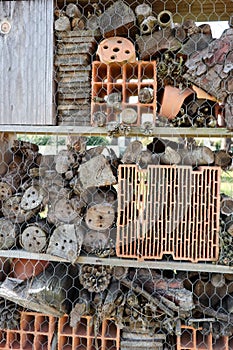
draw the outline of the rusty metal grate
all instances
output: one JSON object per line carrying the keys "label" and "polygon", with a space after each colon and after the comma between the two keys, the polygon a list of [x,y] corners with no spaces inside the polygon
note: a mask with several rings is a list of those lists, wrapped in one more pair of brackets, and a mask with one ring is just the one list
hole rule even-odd
{"label": "rusty metal grate", "polygon": [[141,170],[135,165],[120,165],[119,170],[118,205],[117,257],[128,257],[142,259],[161,259],[164,254],[171,254],[175,260],[189,260],[193,262],[202,261],[217,261],[219,250],[219,218],[220,196],[219,190],[220,178],[220,167],[201,167],[197,171],[188,166],[164,166],[154,165],[148,166],[147,170]]}

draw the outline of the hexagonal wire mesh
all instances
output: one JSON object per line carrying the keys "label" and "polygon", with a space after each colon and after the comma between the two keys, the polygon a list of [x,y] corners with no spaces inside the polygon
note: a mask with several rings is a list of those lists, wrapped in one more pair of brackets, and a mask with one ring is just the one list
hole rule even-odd
{"label": "hexagonal wire mesh", "polygon": [[[67,131],[56,135],[21,132],[1,137],[0,192],[1,201],[0,234],[1,263],[0,308],[0,349],[80,349],[125,350],[150,348],[161,350],[233,349],[233,320],[232,229],[233,207],[231,138],[220,139],[222,128],[232,129],[232,1],[146,1],[71,1],[55,0],[54,5],[54,103],[57,124],[61,126],[79,126],[84,135]],[[2,38],[8,21],[0,26]],[[6,11],[8,3],[1,0],[0,5]]]}

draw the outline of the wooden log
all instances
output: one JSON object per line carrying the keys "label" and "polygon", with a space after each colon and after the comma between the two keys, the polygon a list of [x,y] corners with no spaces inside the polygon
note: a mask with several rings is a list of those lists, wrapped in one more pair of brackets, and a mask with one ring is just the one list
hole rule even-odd
{"label": "wooden log", "polygon": [[1,230],[0,237],[0,249],[9,249],[13,247],[16,247],[17,239],[18,234],[16,226],[9,220],[4,218],[0,218],[0,232]]}
{"label": "wooden log", "polygon": [[138,163],[143,146],[141,142],[137,140],[132,142],[127,146],[127,147],[123,154],[122,159],[121,158],[122,163],[126,163],[129,164],[134,163]]}
{"label": "wooden log", "polygon": [[76,262],[80,254],[81,249],[84,235],[85,231],[81,225],[65,224],[57,227],[53,232],[52,236],[50,237],[49,244],[47,250],[47,254],[55,255],[65,259],[69,261],[73,264]]}
{"label": "wooden log", "polygon": [[48,236],[48,232],[46,232],[45,228],[42,229],[39,224],[35,223],[27,226],[20,235],[19,239],[21,247],[27,251],[37,253],[45,252],[46,248],[47,248]]}
{"label": "wooden log", "polygon": [[136,6],[135,11],[136,16],[138,25],[140,25],[143,21],[143,20],[151,15],[152,15],[152,10],[151,6],[145,3],[143,3],[141,4]]}
{"label": "wooden log", "polygon": [[21,200],[21,204],[20,204],[22,209],[28,211],[26,210],[31,210],[35,209],[41,205],[43,200],[44,194],[45,196],[45,192],[42,187],[36,186],[29,186],[31,187],[27,188],[23,195]]}
{"label": "wooden log", "polygon": [[166,28],[161,30],[153,32],[151,35],[147,35],[137,36],[136,39],[136,44],[137,44],[140,56],[140,59],[145,60],[155,57],[156,55],[164,50],[168,50],[175,51],[181,48],[181,43],[174,36],[172,29],[168,28]]}
{"label": "wooden log", "polygon": [[119,36],[128,36],[129,29],[131,29],[135,25],[136,19],[135,15],[132,9],[123,2],[124,1],[119,0],[119,1],[114,2],[114,4],[107,8],[104,12],[99,18],[99,25],[101,33],[104,37]]}
{"label": "wooden log", "polygon": [[232,197],[226,195],[222,195],[221,198],[220,206],[220,210],[221,214],[228,216],[232,215],[233,213],[233,198],[230,198]]}
{"label": "wooden log", "polygon": [[214,153],[215,158],[214,162],[216,166],[220,166],[221,168],[226,169],[231,165],[232,161],[232,157],[229,152],[228,152],[224,150],[219,150]]}
{"label": "wooden log", "polygon": [[74,164],[76,160],[74,152],[72,152],[68,150],[60,150],[58,154],[55,159],[56,163],[55,170],[60,174],[62,174],[68,171],[70,167]]}
{"label": "wooden log", "polygon": [[109,237],[110,239],[109,230],[101,231],[97,230],[90,230],[86,232],[83,242],[83,246],[82,247],[86,252],[90,254],[94,254],[98,255],[98,252],[100,252],[104,250],[108,250],[110,248],[110,244]]}
{"label": "wooden log", "polygon": [[3,201],[9,197],[12,196],[14,191],[13,190],[11,185],[5,182],[0,181],[0,201]]}
{"label": "wooden log", "polygon": [[179,150],[179,154],[181,155],[181,160],[182,158],[181,164],[186,165],[198,166],[203,165],[210,165],[214,163],[214,152],[208,147],[204,146],[195,148],[191,150],[185,149]]}
{"label": "wooden log", "polygon": [[65,12],[68,17],[71,18],[80,18],[82,15],[81,11],[79,10],[78,6],[73,3],[69,3],[66,7],[66,8]]}
{"label": "wooden log", "polygon": [[26,211],[22,209],[20,203],[21,203],[22,195],[17,194],[8,198],[3,202],[2,207],[2,212],[5,218],[6,218],[16,223],[22,223],[27,222],[36,214],[37,210],[37,208],[33,210]]}
{"label": "wooden log", "polygon": [[212,274],[211,277],[211,282],[213,286],[217,288],[217,287],[219,288],[224,286],[226,282],[225,279],[224,275],[219,273],[214,273],[216,274]]}
{"label": "wooden log", "polygon": [[82,188],[85,189],[92,187],[105,186],[109,186],[115,184],[116,184],[116,179],[113,175],[111,168],[106,158],[102,155],[99,155],[95,157],[80,165],[78,171],[80,183]]}
{"label": "wooden log", "polygon": [[88,208],[85,216],[85,220],[86,224],[90,229],[95,230],[105,230],[109,228],[113,225],[115,218],[115,210],[113,206],[111,204],[107,203],[102,203],[104,204],[96,204]]}
{"label": "wooden log", "polygon": [[167,146],[164,153],[162,155],[161,153],[160,161],[161,159],[161,164],[170,165],[175,164],[179,164],[183,161],[182,160],[181,156],[178,151],[175,150],[168,146]]}
{"label": "wooden log", "polygon": [[54,224],[57,225],[60,223],[73,224],[78,224],[81,222],[82,218],[82,212],[81,214],[82,209],[85,204],[77,198],[75,197],[70,199],[65,196],[61,194],[61,198],[59,198],[50,204],[52,205],[50,207],[49,205],[47,217],[49,222]]}
{"label": "wooden log", "polygon": [[90,306],[90,302],[91,298],[90,294],[86,289],[85,291],[84,289],[80,291],[80,295],[78,300],[74,307],[71,311],[70,316],[70,326],[74,328],[79,323],[82,316],[91,314]]}
{"label": "wooden log", "polygon": [[71,30],[71,26],[69,18],[66,16],[63,16],[59,17],[59,18],[55,20],[55,31],[69,31]]}

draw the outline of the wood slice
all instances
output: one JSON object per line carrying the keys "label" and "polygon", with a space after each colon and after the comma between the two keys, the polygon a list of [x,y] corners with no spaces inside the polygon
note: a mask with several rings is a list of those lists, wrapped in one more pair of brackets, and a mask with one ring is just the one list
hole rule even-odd
{"label": "wood slice", "polygon": [[1,181],[0,184],[0,200],[2,201],[9,197],[13,194],[12,187],[7,183]]}
{"label": "wood slice", "polygon": [[22,195],[20,195],[16,194],[16,195],[10,197],[4,201],[2,206],[2,210],[4,217],[16,223],[21,223],[26,222],[34,216],[36,212],[36,209],[26,211],[21,208],[21,203]]}
{"label": "wood slice", "polygon": [[47,253],[61,257],[66,259],[72,263],[75,263],[80,253],[84,235],[85,232],[83,226],[72,225],[64,224],[66,225],[61,225],[55,229],[50,239],[48,248],[47,249]]}
{"label": "wood slice", "polygon": [[161,156],[161,163],[167,165],[176,164],[180,164],[181,162],[181,157],[179,153],[175,150],[168,146],[167,146],[164,153]]}
{"label": "wood slice", "polygon": [[83,249],[88,253],[95,253],[95,251],[104,249],[104,248],[108,247],[109,243],[109,232],[108,230],[104,231],[100,231],[90,230],[85,235],[83,242]]}
{"label": "wood slice", "polygon": [[1,218],[0,221],[0,249],[9,249],[14,246],[16,246],[16,238],[17,234],[15,226],[11,221],[3,218]]}
{"label": "wood slice", "polygon": [[213,164],[215,159],[214,156],[214,152],[209,148],[205,146],[199,147],[190,150],[186,149],[182,149],[178,151],[181,156],[183,165],[191,165],[196,166],[205,165],[209,165]]}
{"label": "wood slice", "polygon": [[56,218],[58,222],[60,222],[68,224],[79,223],[81,219],[80,216],[80,209],[78,210],[77,206],[75,207],[75,202],[66,198],[61,198],[56,201],[53,207],[55,218]]}
{"label": "wood slice", "polygon": [[21,203],[20,204],[22,209],[25,210],[32,210],[40,206],[43,200],[43,193],[42,188],[35,186],[30,186],[25,192],[22,197]]}
{"label": "wood slice", "polygon": [[80,165],[79,170],[78,168],[79,178],[83,189],[86,189],[92,187],[107,186],[111,185],[116,184],[116,179],[113,174],[112,171],[111,167],[106,158],[102,155],[99,155]]}
{"label": "wood slice", "polygon": [[141,4],[136,6],[135,11],[136,16],[137,20],[137,23],[140,25],[143,21],[143,20],[151,15],[152,15],[152,7],[149,5],[145,3],[143,3]]}
{"label": "wood slice", "polygon": [[137,114],[136,110],[132,108],[127,108],[123,109],[123,110],[120,115],[121,121],[126,124],[133,124],[137,122],[138,115]]}
{"label": "wood slice", "polygon": [[55,21],[55,30],[58,31],[69,31],[71,30],[71,26],[69,18],[65,16],[63,16],[59,18]]}
{"label": "wood slice", "polygon": [[223,197],[220,204],[220,210],[223,215],[229,216],[233,214],[233,198],[232,198],[229,196],[223,196]]}
{"label": "wood slice", "polygon": [[29,225],[22,233],[20,236],[20,243],[22,247],[23,248],[27,251],[37,253],[44,252],[47,246],[47,233],[37,225]]}
{"label": "wood slice", "polygon": [[77,18],[82,16],[82,14],[78,7],[76,7],[78,6],[72,3],[69,3],[66,8],[66,12],[65,10],[67,16],[71,18]]}
{"label": "wood slice", "polygon": [[111,204],[107,203],[105,204],[97,204],[92,206],[87,209],[87,212],[85,218],[86,225],[91,229],[94,230],[105,230],[111,227],[114,221],[115,217],[115,212],[114,208]]}
{"label": "wood slice", "polygon": [[215,165],[219,166],[223,168],[224,168],[228,167],[231,163],[232,161],[232,157],[227,151],[223,150],[218,150],[220,151],[215,152]]}
{"label": "wood slice", "polygon": [[71,165],[75,163],[75,158],[73,153],[67,150],[61,150],[57,156],[55,162],[56,160],[56,165],[55,167],[57,172],[60,174],[66,173],[69,169]]}
{"label": "wood slice", "polygon": [[136,140],[136,141],[131,142],[127,147],[122,157],[122,163],[127,163],[129,164],[134,163],[138,163],[140,158],[143,147],[142,143],[140,141]]}

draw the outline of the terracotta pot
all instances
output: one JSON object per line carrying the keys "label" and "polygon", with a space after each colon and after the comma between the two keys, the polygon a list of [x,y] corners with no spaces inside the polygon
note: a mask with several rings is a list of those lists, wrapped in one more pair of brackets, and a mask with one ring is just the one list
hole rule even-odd
{"label": "terracotta pot", "polygon": [[184,102],[185,99],[192,94],[194,95],[194,91],[190,88],[186,88],[182,90],[173,86],[168,85],[166,86],[165,87],[162,102],[159,114],[164,117],[166,117],[171,120],[172,119],[174,119],[179,112],[181,107]]}
{"label": "terracotta pot", "polygon": [[29,279],[31,277],[36,276],[42,272],[43,272],[46,267],[47,267],[49,263],[48,261],[38,260],[28,259],[14,258],[12,261],[12,268],[11,277],[16,278],[23,280]]}

